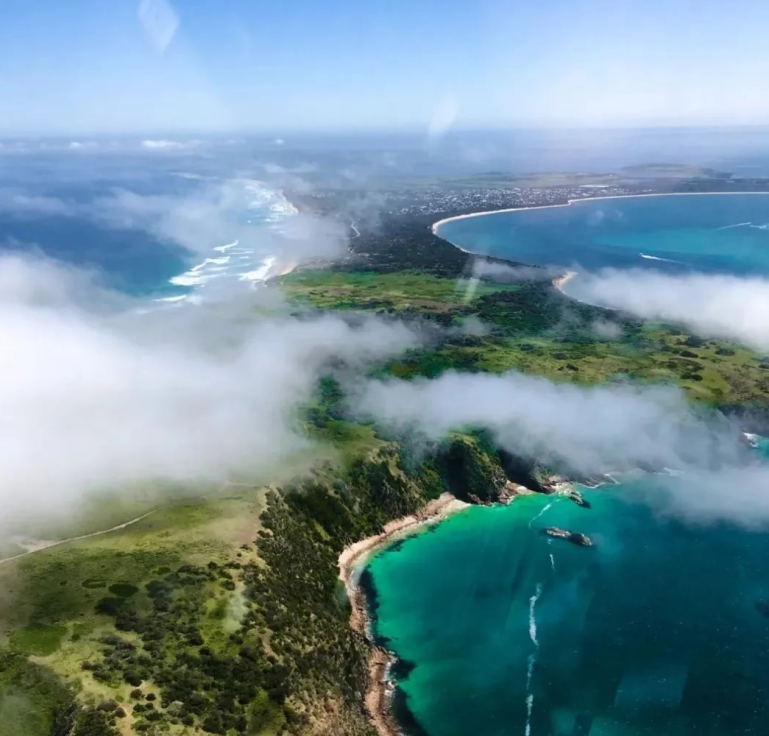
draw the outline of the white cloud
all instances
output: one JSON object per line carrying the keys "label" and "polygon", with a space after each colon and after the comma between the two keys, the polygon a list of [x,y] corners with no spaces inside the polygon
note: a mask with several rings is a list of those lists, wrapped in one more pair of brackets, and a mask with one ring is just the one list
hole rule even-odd
{"label": "white cloud", "polygon": [[[172,243],[192,253],[210,254],[213,248],[236,241],[251,252],[277,257],[280,263],[332,258],[342,255],[346,252],[348,226],[344,222],[307,212],[299,212],[283,219],[280,229],[255,225],[244,221],[244,217],[255,199],[261,200],[278,196],[256,180],[227,180],[216,183],[209,183],[186,195],[170,194],[152,195],[140,194],[124,189],[117,189],[106,195],[86,203],[45,196],[34,196],[12,190],[0,190],[0,210],[22,217],[61,216],[85,218],[109,228],[144,231],[166,243]],[[277,206],[287,207],[285,200],[274,199]]]}
{"label": "white cloud", "polygon": [[142,149],[153,151],[174,151],[194,149],[201,145],[201,141],[193,140],[184,141],[161,139],[146,139],[141,142]]}
{"label": "white cloud", "polygon": [[304,320],[286,317],[257,318],[251,301],[227,307],[224,315],[205,308],[159,311],[143,316],[131,313],[122,297],[95,290],[87,276],[49,263],[0,257],[0,476],[1,525],[6,529],[15,522],[71,510],[90,492],[120,491],[132,483],[161,481],[192,482],[222,480],[235,472],[256,472],[268,469],[308,443],[294,417],[294,411],[309,395],[316,380],[332,359],[362,363],[397,353],[415,340],[403,325],[367,319],[356,327],[335,316]]}
{"label": "white cloud", "polygon": [[643,318],[679,323],[702,336],[740,341],[760,350],[769,350],[769,280],[762,278],[695,274],[676,276],[642,270],[634,271],[606,270],[596,274],[581,274],[569,283],[569,294],[578,299],[631,313]]}
{"label": "white cloud", "polygon": [[448,432],[467,426],[484,427],[493,432],[500,444],[512,452],[544,461],[564,464],[574,470],[589,473],[635,467],[699,467],[737,460],[742,448],[736,431],[727,420],[713,416],[707,420],[695,414],[680,391],[671,388],[612,385],[587,388],[512,372],[504,375],[449,373],[432,380],[372,382],[361,396],[359,405],[363,411],[401,427],[415,427],[432,439],[440,439]]}

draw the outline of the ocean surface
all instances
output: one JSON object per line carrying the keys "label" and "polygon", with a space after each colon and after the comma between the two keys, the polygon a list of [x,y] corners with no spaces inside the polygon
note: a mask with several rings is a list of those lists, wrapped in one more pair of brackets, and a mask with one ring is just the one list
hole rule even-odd
{"label": "ocean surface", "polygon": [[[662,494],[660,477],[647,476],[596,489],[582,489],[593,508],[583,509],[566,498],[541,495],[517,499],[509,507],[470,508],[374,557],[367,567],[375,594],[375,634],[402,659],[394,671],[400,682],[395,711],[409,733],[436,736],[706,736],[765,735],[769,725],[769,610],[760,611],[760,601],[769,601],[769,534],[726,523],[706,525],[660,513],[655,500]],[[586,549],[540,534],[547,525],[588,533],[596,546]],[[696,505],[696,486],[685,490]]]}
{"label": "ocean surface", "polygon": [[[582,490],[592,509],[581,508],[566,498],[540,495],[518,499],[508,507],[473,507],[375,556],[366,567],[374,614],[374,634],[401,658],[393,673],[400,683],[393,706],[407,732],[432,736],[725,736],[769,734],[769,525],[747,528],[725,521],[705,525],[696,516],[698,487],[688,479],[643,475],[623,478],[618,485]],[[761,275],[769,274],[769,195],[709,195],[646,197],[583,201],[564,207],[523,210],[451,221],[439,227],[439,235],[468,250],[530,264],[595,270],[607,267]],[[589,534],[596,546],[585,549],[540,533],[549,525]],[[690,514],[671,515],[664,501],[670,484],[689,499]],[[767,463],[767,444],[763,442],[759,453]]]}
{"label": "ocean surface", "polygon": [[769,195],[765,194],[636,197],[584,200],[565,206],[496,213],[446,222],[438,228],[438,235],[467,250],[529,264],[594,271],[604,268],[644,268],[671,273],[692,272],[741,274],[769,274]]}
{"label": "ocean surface", "polygon": [[[297,211],[278,189],[253,179],[210,180],[229,187],[230,199],[238,203],[223,215],[241,239],[228,237],[226,224],[220,237],[205,241],[193,252],[172,238],[155,233],[152,226],[123,225],[119,218],[107,222],[101,215],[100,198],[110,198],[112,192],[126,191],[149,199],[167,197],[169,202],[178,206],[189,196],[194,207],[195,199],[209,182],[201,177],[184,178],[164,172],[147,180],[69,181],[41,186],[22,196],[33,200],[29,207],[0,206],[0,252],[40,255],[95,272],[102,283],[123,293],[170,303],[186,301],[198,302],[215,289],[231,292],[235,286],[248,286],[265,278],[276,261],[274,251],[275,237]],[[36,203],[40,200],[51,202],[50,211]],[[129,213],[124,216],[127,222],[132,218]]]}

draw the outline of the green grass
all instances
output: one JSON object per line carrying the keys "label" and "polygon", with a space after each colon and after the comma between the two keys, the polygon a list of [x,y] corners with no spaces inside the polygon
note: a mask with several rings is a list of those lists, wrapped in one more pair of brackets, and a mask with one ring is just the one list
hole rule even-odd
{"label": "green grass", "polygon": [[[434,377],[450,369],[500,373],[512,370],[557,380],[587,385],[599,384],[622,376],[641,382],[670,383],[680,386],[692,399],[712,403],[736,403],[763,400],[769,392],[769,371],[762,357],[745,348],[716,341],[707,341],[700,347],[692,347],[685,344],[686,335],[655,327],[646,330],[642,340],[585,342],[543,337],[507,338],[484,338],[475,346],[448,344],[436,349],[418,349],[390,363],[379,373],[404,378],[419,376]],[[717,351],[726,348],[733,351],[733,355],[719,355]]]}
{"label": "green grass", "polygon": [[45,668],[29,661],[24,654],[0,649],[0,734],[12,736],[51,736],[51,721],[54,711],[66,708],[73,697],[61,680]]}
{"label": "green grass", "polygon": [[415,271],[406,271],[382,274],[373,272],[338,272],[308,269],[294,272],[284,277],[280,283],[284,291],[289,297],[318,308],[331,309],[363,309],[403,311],[416,310],[431,313],[440,313],[463,307],[486,295],[498,292],[516,290],[517,286],[462,280],[447,279]]}
{"label": "green grass", "polygon": [[9,644],[12,649],[21,653],[42,656],[48,656],[58,650],[64,637],[67,633],[67,627],[62,625],[31,624],[13,632],[9,639]]}
{"label": "green grass", "polygon": [[14,687],[3,688],[0,698],[0,732],[17,736],[48,736],[49,732],[48,720],[45,714],[26,692]]}

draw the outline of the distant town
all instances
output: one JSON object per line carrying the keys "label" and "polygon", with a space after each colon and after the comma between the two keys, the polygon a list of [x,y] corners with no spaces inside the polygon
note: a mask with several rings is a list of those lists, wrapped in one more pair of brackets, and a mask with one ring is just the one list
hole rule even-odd
{"label": "distant town", "polygon": [[651,166],[642,171],[639,166],[616,174],[549,173],[523,176],[492,174],[453,179],[423,181],[418,179],[379,182],[379,189],[321,188],[291,196],[294,201],[299,200],[315,211],[350,210],[375,211],[381,214],[404,215],[427,215],[564,204],[571,200],[613,196],[627,196],[658,193],[713,192],[769,192],[769,178],[735,178],[731,174],[693,167]]}

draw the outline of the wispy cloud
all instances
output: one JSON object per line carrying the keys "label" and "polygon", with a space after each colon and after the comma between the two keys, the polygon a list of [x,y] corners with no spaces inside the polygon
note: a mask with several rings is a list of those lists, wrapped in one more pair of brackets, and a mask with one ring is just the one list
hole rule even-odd
{"label": "wispy cloud", "polygon": [[739,434],[728,420],[715,415],[706,417],[695,412],[680,391],[672,388],[611,385],[586,388],[511,372],[503,375],[449,373],[432,380],[371,382],[360,398],[359,405],[363,411],[395,425],[414,428],[436,440],[450,431],[470,426],[491,430],[500,444],[512,452],[586,473],[637,467],[699,468],[735,462],[743,452]]}
{"label": "wispy cloud", "polygon": [[[206,183],[188,194],[141,194],[125,189],[116,189],[106,195],[88,202],[28,194],[13,190],[0,190],[0,211],[20,217],[58,216],[88,219],[106,228],[143,231],[192,253],[210,253],[213,248],[238,240],[241,246],[277,257],[280,261],[299,262],[306,260],[334,258],[345,254],[350,223],[308,212],[298,212],[283,220],[280,228],[259,227],[247,220],[253,201],[278,196],[259,182],[247,180],[226,180]],[[278,203],[283,207],[290,206],[281,199]]]}

